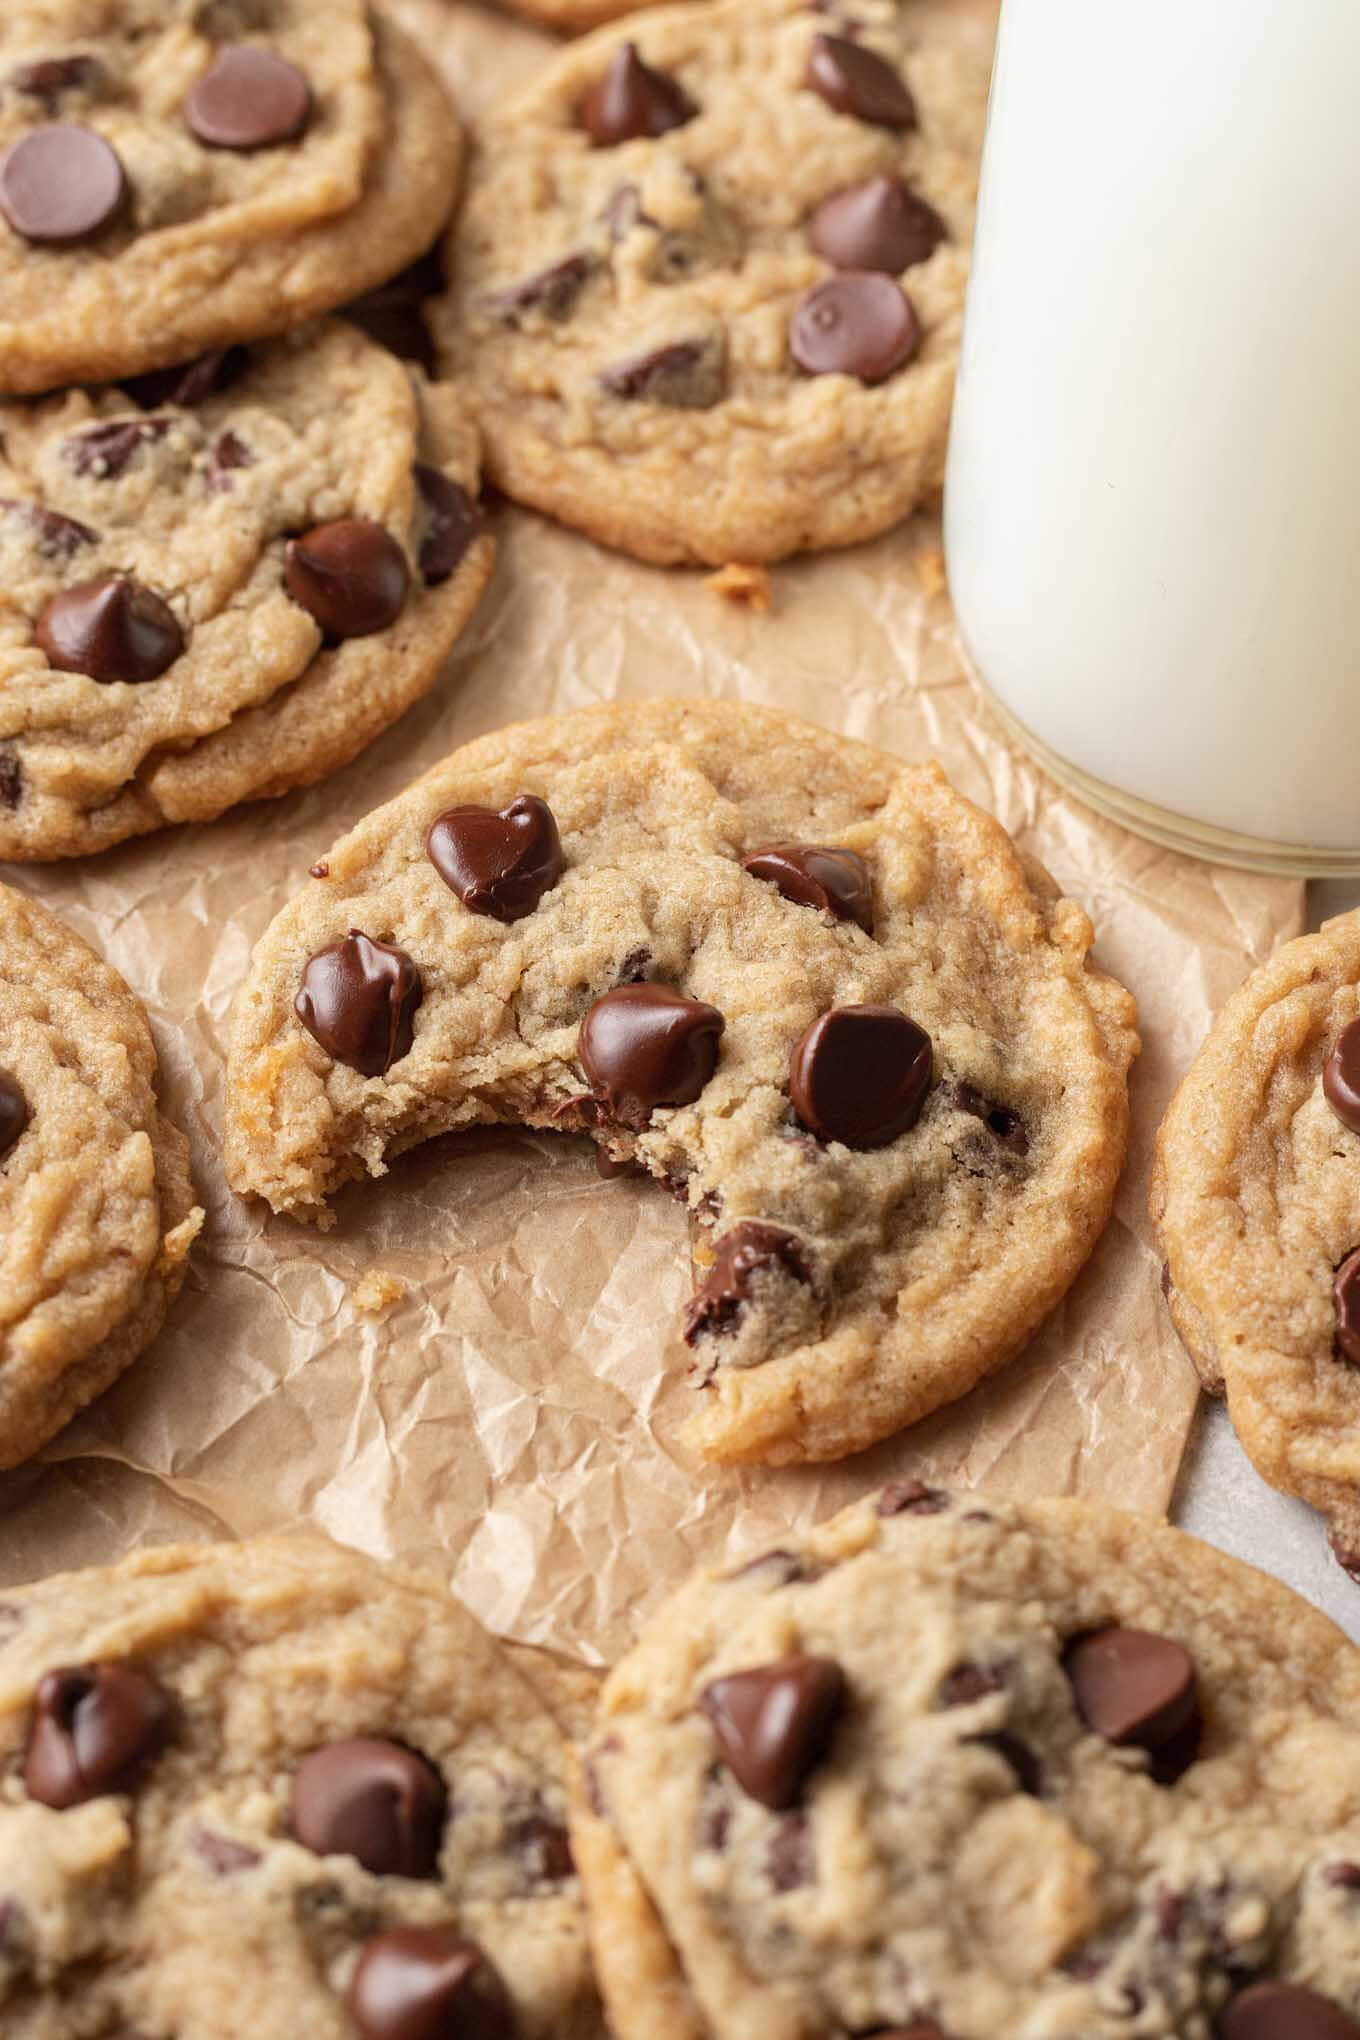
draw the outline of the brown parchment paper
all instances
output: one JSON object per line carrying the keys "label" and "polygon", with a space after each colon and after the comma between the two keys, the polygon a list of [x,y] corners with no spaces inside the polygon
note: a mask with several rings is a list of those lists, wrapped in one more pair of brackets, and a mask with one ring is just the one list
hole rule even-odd
{"label": "brown parchment paper", "polygon": [[[1302,924],[1302,887],[1204,866],[1144,843],[1089,813],[1008,748],[965,670],[941,571],[938,520],[923,516],[868,547],[775,570],[773,611],[759,615],[716,594],[701,575],[646,569],[521,512],[501,510],[496,578],[438,688],[350,768],[323,786],[202,828],[166,833],[82,864],[5,872],[69,919],[126,975],[153,1014],[170,1110],[190,1134],[207,1228],[168,1328],[148,1355],[32,1466],[0,1478],[0,1585],[144,1545],[307,1521],[366,1551],[431,1567],[494,1629],[601,1662],[627,1643],[637,1618],[693,1564],[826,1513],[877,1481],[907,1472],[1010,1493],[1085,1492],[1148,1511],[1166,1507],[1196,1400],[1193,1373],[1166,1319],[1144,1208],[1150,1148],[1162,1107],[1215,1010],[1246,969]],[[1016,1364],[914,1431],[834,1468],[734,1473],[700,1468],[674,1442],[689,1390],[676,1326],[691,1283],[684,1213],[653,1184],[598,1181],[584,1141],[495,1132],[433,1143],[340,1197],[338,1227],[326,1236],[244,1205],[226,1190],[218,1157],[226,1015],[255,938],[338,834],[457,744],[508,720],[607,700],[697,692],[782,706],[914,759],[937,755],[961,791],[992,808],[1093,915],[1099,961],[1137,993],[1146,1045],[1134,1074],[1134,1144],[1112,1224],[1073,1292]],[[533,30],[444,0],[404,0],[399,11],[446,67],[465,111],[514,82],[550,45]],[[987,0],[928,0],[918,11],[969,38],[988,34]]]}

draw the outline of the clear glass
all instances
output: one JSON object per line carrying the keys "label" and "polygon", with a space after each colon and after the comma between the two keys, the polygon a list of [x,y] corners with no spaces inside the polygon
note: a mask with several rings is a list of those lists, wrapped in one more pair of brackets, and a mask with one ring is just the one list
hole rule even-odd
{"label": "clear glass", "polygon": [[945,520],[951,590],[971,659],[1013,728],[1063,777],[1103,808],[1160,840],[1233,862],[1322,873],[1360,869],[1360,0],[1142,0],[1131,9],[1096,0],[1003,0],[947,482]]}

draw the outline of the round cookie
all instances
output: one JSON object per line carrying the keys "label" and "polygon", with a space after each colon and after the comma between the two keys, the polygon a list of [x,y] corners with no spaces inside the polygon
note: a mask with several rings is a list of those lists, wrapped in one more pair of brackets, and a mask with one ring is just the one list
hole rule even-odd
{"label": "round cookie", "polygon": [[[1167,1111],[1158,1138],[1150,1205],[1167,1265],[1166,1290],[1173,1319],[1209,1391],[1226,1395],[1234,1427],[1259,1472],[1276,1487],[1303,1497],[1328,1515],[1339,1556],[1360,1563],[1360,1343],[1347,1330],[1352,1317],[1360,1324],[1360,1295],[1352,1300],[1346,1265],[1360,1244],[1360,1097],[1348,1105],[1343,1060],[1333,1055],[1360,1012],[1360,911],[1286,945],[1252,974],[1223,1009]],[[1351,1036],[1348,1056],[1360,1056],[1360,1037]]]}
{"label": "round cookie", "polygon": [[158,1549],[107,1569],[63,1575],[7,1595],[0,1628],[0,2022],[12,2040],[125,2032],[199,2040],[279,2031],[282,2010],[296,2040],[397,2040],[400,2034],[458,2032],[484,2040],[599,2040],[599,2014],[565,1823],[564,1744],[549,1711],[480,1625],[437,1588],[316,1538],[274,1538],[234,1545]]}
{"label": "round cookie", "polygon": [[940,488],[955,373],[986,88],[985,72],[953,48],[908,42],[885,0],[820,14],[792,0],[695,0],[597,33],[555,58],[484,125],[465,205],[450,241],[450,295],[433,313],[447,371],[465,381],[484,432],[488,471],[509,495],[646,561],[769,562],[798,551],[850,544],[884,530]]}
{"label": "round cookie", "polygon": [[618,2040],[849,2040],[989,2040],[999,2034],[1080,2040],[1355,2040],[1360,2022],[1360,1654],[1320,1615],[1272,1580],[1164,1525],[1077,1501],[1006,1504],[903,1482],[745,1564],[702,1572],[668,1601],[607,1681],[572,1816],[602,1988]]}
{"label": "round cookie", "polygon": [[153,1339],[183,1281],[189,1250],[204,1218],[194,1202],[185,1138],[156,1108],[157,1058],[145,1015],[121,977],[48,911],[16,891],[0,886],[0,1469],[22,1462],[122,1373]]}
{"label": "round cookie", "polygon": [[458,188],[462,141],[439,81],[404,37],[360,0],[335,0],[323,8],[289,0],[50,0],[42,9],[6,8],[0,27],[0,391],[23,393],[144,373],[210,349],[286,330],[359,294],[419,255],[447,218]]}
{"label": "round cookie", "polygon": [[686,1435],[721,1460],[828,1459],[862,1447],[957,1396],[1018,1349],[1074,1278],[1106,1220],[1126,1147],[1128,1066],[1137,1046],[1132,999],[1086,962],[1091,923],[940,775],[767,710],[674,699],[617,706],[511,727],[463,748],[344,838],[260,940],[231,1022],[226,1149],[229,1180],[280,1209],[322,1220],[334,1190],[430,1135],[485,1122],[588,1131],[615,1162],[639,1162],[689,1205],[707,1271],[686,1326],[703,1395]]}
{"label": "round cookie", "polygon": [[0,406],[0,858],[33,860],[88,853],[170,821],[213,818],[238,801],[284,793],[342,765],[431,685],[490,573],[494,542],[480,527],[477,435],[448,389],[429,385],[347,323],[327,322],[281,339],[216,355],[130,385]]}

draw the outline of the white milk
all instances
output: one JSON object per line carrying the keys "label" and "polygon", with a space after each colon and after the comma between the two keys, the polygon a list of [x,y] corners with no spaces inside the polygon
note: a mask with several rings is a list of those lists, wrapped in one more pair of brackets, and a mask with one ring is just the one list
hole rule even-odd
{"label": "white milk", "polygon": [[1360,869],[1360,0],[1004,0],[945,504],[950,583],[965,639],[983,679],[1032,744],[1100,803],[1167,839],[1241,860]]}

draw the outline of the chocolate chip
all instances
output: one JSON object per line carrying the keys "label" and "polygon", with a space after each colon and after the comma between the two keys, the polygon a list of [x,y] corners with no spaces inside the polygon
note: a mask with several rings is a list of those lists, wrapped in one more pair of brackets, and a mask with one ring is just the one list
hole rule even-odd
{"label": "chocolate chip", "polygon": [[309,868],[309,875],[316,879],[326,879],[330,874],[329,861],[322,859],[312,864]]}
{"label": "chocolate chip", "polygon": [[1079,1636],[1064,1650],[1063,1663],[1079,1713],[1086,1725],[1113,1745],[1156,1752],[1172,1744],[1197,1722],[1199,1711],[1194,1665],[1181,1643],[1151,1632],[1112,1626]]}
{"label": "chocolate chip", "polygon": [[559,1823],[540,1815],[533,1815],[516,1824],[511,1831],[512,1846],[522,1860],[529,1882],[534,1885],[560,1883],[575,1875],[575,1866],[567,1830]]}
{"label": "chocolate chip", "polygon": [[211,450],[207,479],[209,488],[219,492],[232,488],[230,474],[255,465],[255,456],[250,447],[234,431],[226,430],[218,437]]}
{"label": "chocolate chip", "polygon": [[94,579],[58,593],[47,603],[35,626],[35,638],[53,668],[82,674],[102,684],[150,682],[161,675],[182,655],[185,639],[173,611],[157,592],[127,577],[111,576]]}
{"label": "chocolate chip", "polygon": [[597,266],[594,257],[583,253],[573,253],[546,267],[495,291],[487,298],[490,308],[512,323],[521,312],[535,312],[558,322],[570,315],[586,283]]}
{"label": "chocolate chip", "polygon": [[750,1302],[755,1278],[773,1272],[799,1283],[810,1284],[811,1272],[806,1249],[797,1236],[784,1229],[749,1219],[736,1225],[717,1242],[713,1267],[701,1288],[687,1305],[684,1339],[692,1346],[703,1336],[731,1332],[743,1308]]}
{"label": "chocolate chip", "polygon": [[978,1746],[987,1748],[1003,1760],[1011,1770],[1021,1791],[1033,1797],[1040,1796],[1042,1785],[1042,1770],[1038,1759],[1029,1746],[1008,1731],[1001,1730],[965,1739]]}
{"label": "chocolate chip", "polygon": [[1268,1981],[1255,1983],[1232,1999],[1220,2014],[1216,2030],[1221,2040],[1360,2040],[1360,2025],[1338,2006],[1312,1990],[1293,1983]]}
{"label": "chocolate chip", "polygon": [[834,110],[873,124],[903,130],[916,126],[917,112],[911,93],[895,68],[882,57],[848,38],[820,32],[812,40],[804,82]]}
{"label": "chocolate chip", "polygon": [[1348,1130],[1360,1132],[1360,1018],[1349,1024],[1338,1037],[1324,1065],[1322,1085],[1325,1098],[1337,1118]]}
{"label": "chocolate chip", "polygon": [[615,1159],[605,1148],[597,1146],[594,1151],[594,1160],[597,1176],[603,1181],[612,1182],[625,1177],[646,1174],[645,1169],[633,1161]]}
{"label": "chocolate chip", "polygon": [[83,546],[98,543],[99,534],[88,526],[27,500],[0,499],[0,513],[14,515],[28,527],[34,538],[40,555],[48,560],[64,560],[73,557]]}
{"label": "chocolate chip", "polygon": [[18,757],[12,750],[0,749],[0,806],[12,812],[18,809],[22,795],[22,768]]}
{"label": "chocolate chip", "polygon": [[821,1576],[819,1571],[811,1567],[801,1557],[782,1549],[776,1549],[759,1555],[726,1576],[730,1581],[743,1580],[774,1589],[796,1583],[803,1583]]}
{"label": "chocolate chip", "polygon": [[933,208],[897,176],[879,175],[833,194],[818,207],[808,222],[808,238],[814,250],[839,270],[882,271],[895,276],[927,259],[947,236],[945,225]]}
{"label": "chocolate chip", "polygon": [[141,445],[163,438],[169,430],[171,421],[161,416],[140,419],[107,421],[81,431],[64,441],[62,455],[78,476],[115,479],[125,471]]}
{"label": "chocolate chip", "polygon": [[795,307],[790,326],[790,350],[796,364],[809,374],[847,373],[868,385],[878,384],[916,355],[921,342],[921,329],[912,305],[893,278],[871,271],[845,271],[809,289]]}
{"label": "chocolate chip", "polygon": [[98,233],[117,217],[125,204],[127,188],[121,161],[103,137],[76,123],[50,123],[32,130],[9,147],[0,160],[0,210],[18,235],[31,243],[63,245],[79,242]]}
{"label": "chocolate chip", "polygon": [[159,1754],[168,1737],[172,1720],[170,1698],[152,1680],[124,1665],[106,1663],[56,1669],[45,1674],[38,1686],[24,1759],[24,1783],[30,1798],[59,1811],[107,1794],[129,1790],[143,1768]]}
{"label": "chocolate chip", "polygon": [[50,110],[58,99],[69,92],[92,95],[99,91],[104,81],[103,67],[95,56],[83,53],[39,60],[21,65],[11,73],[8,82],[13,89],[27,96],[43,100]]}
{"label": "chocolate chip", "polygon": [[809,1775],[823,1759],[847,1697],[844,1673],[834,1659],[797,1653],[765,1666],[732,1674],[712,1682],[700,1695],[700,1704],[711,1721],[722,1758],[746,1795],[774,1810],[783,1812],[795,1804]]}
{"label": "chocolate chip", "polygon": [[368,1077],[380,1076],[410,1051],[413,1039],[413,1019],[424,994],[419,971],[408,953],[353,929],[348,936],[321,949],[308,959],[294,1003],[296,1016],[332,1058]]}
{"label": "chocolate chip", "polygon": [[1005,1690],[1006,1680],[999,1668],[965,1660],[952,1668],[941,1681],[935,1696],[936,1705],[945,1709],[972,1703],[979,1699]]}
{"label": "chocolate chip", "polygon": [[235,1839],[203,1828],[193,1830],[190,1840],[195,1853],[212,1874],[219,1876],[231,1875],[256,1867],[263,1859],[263,1852]]}
{"label": "chocolate chip", "polygon": [[1360,1890],[1360,1864],[1343,1860],[1327,1865],[1323,1873],[1324,1880],[1329,1886],[1350,1891]]}
{"label": "chocolate chip", "polygon": [[662,345],[601,371],[598,380],[602,390],[626,401],[647,400],[674,408],[707,409],[720,402],[725,392],[726,376],[725,349],[720,342],[705,338]]}
{"label": "chocolate chip", "polygon": [[1343,1260],[1335,1272],[1333,1282],[1336,1345],[1342,1357],[1354,1365],[1360,1366],[1360,1249],[1356,1249]]}
{"label": "chocolate chip", "polygon": [[808,1821],[804,1814],[795,1812],[786,1816],[778,1825],[769,1843],[767,1854],[768,1875],[775,1891],[783,1893],[806,1886],[815,1880],[815,1859]]}
{"label": "chocolate chip", "polygon": [[834,1008],[813,1023],[797,1043],[790,1061],[790,1093],[799,1122],[823,1141],[836,1141],[864,1150],[887,1144],[916,1124],[930,1087],[932,1072],[932,1043],[927,1032],[892,1006],[865,1005]]}
{"label": "chocolate chip", "polygon": [[25,1093],[16,1078],[0,1069],[0,1159],[8,1154],[18,1141],[29,1123],[31,1115]]}
{"label": "chocolate chip", "polygon": [[240,347],[210,352],[184,363],[125,380],[121,387],[145,410],[159,410],[165,407],[193,408],[227,388],[244,370],[247,360],[245,349]]}
{"label": "chocolate chip", "polygon": [[426,586],[438,585],[450,578],[484,525],[483,511],[463,487],[435,467],[417,463],[413,475],[426,512],[427,526],[417,554],[421,574]]}
{"label": "chocolate chip", "polygon": [[660,985],[638,984],[619,986],[591,1004],[579,1029],[577,1052],[588,1083],[615,1120],[631,1126],[644,1126],[656,1106],[682,1106],[696,1100],[715,1071],[725,1020],[716,1008]]}
{"label": "chocolate chip", "polygon": [[309,81],[295,66],[263,47],[236,44],[222,49],[194,85],[185,102],[185,119],[194,136],[206,146],[248,152],[292,140],[301,134],[311,118],[313,102]]}
{"label": "chocolate chip", "polygon": [[941,1513],[949,1507],[951,1498],[946,1491],[928,1486],[915,1477],[887,1484],[879,1494],[875,1512],[881,1517],[888,1518],[903,1514],[930,1515]]}
{"label": "chocolate chip", "polygon": [[655,138],[694,119],[699,109],[675,79],[643,62],[634,43],[630,40],[616,52],[605,74],[585,94],[578,107],[578,118],[596,146],[611,146],[639,137]]}
{"label": "chocolate chip", "polygon": [[426,852],[440,877],[469,910],[509,924],[530,914],[561,877],[565,863],[556,822],[548,805],[536,795],[517,796],[503,811],[471,805],[450,808],[438,816],[426,836]]}
{"label": "chocolate chip", "polygon": [[432,377],[437,366],[434,342],[424,314],[425,303],[444,289],[438,249],[431,250],[388,281],[367,292],[344,307],[342,315],[358,326],[372,340],[400,358],[418,363]]}
{"label": "chocolate chip", "polygon": [[373,634],[387,629],[403,611],[409,587],[410,574],[403,550],[381,524],[365,519],[345,519],[324,524],[287,543],[283,579],[288,594],[313,617],[331,643]]}
{"label": "chocolate chip", "polygon": [[397,1928],[369,1941],[363,1950],[349,1988],[349,2008],[364,2040],[514,2040],[517,2024],[508,1991],[487,1957],[454,1926]]}
{"label": "chocolate chip", "polygon": [[970,1084],[960,1081],[953,1088],[952,1099],[958,1109],[983,1121],[1000,1144],[1021,1158],[1029,1153],[1030,1141],[1023,1120],[1016,1113],[992,1100]]}
{"label": "chocolate chip", "polygon": [[751,853],[742,859],[742,868],[756,878],[773,884],[781,895],[795,904],[811,906],[838,919],[852,919],[867,934],[873,933],[873,900],[868,868],[863,858],[852,850],[782,841]]}
{"label": "chocolate chip", "polygon": [[318,1855],[350,1855],[373,1874],[422,1879],[436,1876],[448,1797],[441,1776],[426,1760],[400,1745],[381,1739],[357,1738],[331,1744],[313,1751],[300,1762],[293,1780],[290,1817],[292,1833],[301,1844]]}

